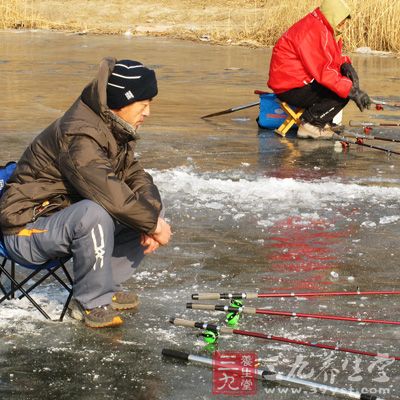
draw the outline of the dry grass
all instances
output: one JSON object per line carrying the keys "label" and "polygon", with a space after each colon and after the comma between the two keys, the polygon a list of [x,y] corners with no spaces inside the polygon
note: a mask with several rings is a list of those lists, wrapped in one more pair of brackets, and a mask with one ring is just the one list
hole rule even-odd
{"label": "dry grass", "polygon": [[[130,2],[124,0],[0,0],[0,28],[36,28],[116,34],[128,31],[137,34],[167,35],[183,38],[210,40],[217,43],[249,44],[259,46],[273,45],[283,32],[292,24],[318,5],[320,0],[305,0],[295,3],[291,0],[140,0]],[[400,52],[400,0],[348,0],[354,11],[353,18],[345,33],[344,38],[348,49],[365,46],[378,50]]]}

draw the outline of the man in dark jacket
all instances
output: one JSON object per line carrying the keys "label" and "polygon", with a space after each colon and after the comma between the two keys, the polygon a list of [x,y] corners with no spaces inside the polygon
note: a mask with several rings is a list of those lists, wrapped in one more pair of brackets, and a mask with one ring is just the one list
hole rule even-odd
{"label": "man in dark jacket", "polygon": [[350,16],[350,9],[344,0],[323,0],[321,6],[292,26],[278,41],[274,47],[271,60],[268,85],[277,95],[279,99],[292,105],[305,109],[302,118],[303,122],[299,127],[298,136],[304,138],[327,139],[332,137],[333,132],[330,128],[334,117],[344,108],[350,99],[354,101],[361,111],[370,105],[370,100],[367,94],[360,90],[358,76],[348,57],[342,54],[342,40],[337,38],[345,22]]}
{"label": "man in dark jacket", "polygon": [[124,322],[118,311],[137,309],[139,302],[137,294],[121,290],[121,284],[129,278],[144,256],[169,242],[171,234],[170,226],[162,217],[162,204],[159,192],[150,175],[144,171],[134,154],[135,143],[137,138],[136,130],[150,113],[150,101],[158,94],[157,83],[154,71],[135,61],[106,58],[101,62],[97,78],[90,83],[67,112],[36,137],[23,154],[0,202],[0,224],[7,250],[16,261],[25,264],[41,264],[51,259],[71,255],[73,260],[74,285],[70,313],[72,317],[82,320],[90,327],[118,326]]}

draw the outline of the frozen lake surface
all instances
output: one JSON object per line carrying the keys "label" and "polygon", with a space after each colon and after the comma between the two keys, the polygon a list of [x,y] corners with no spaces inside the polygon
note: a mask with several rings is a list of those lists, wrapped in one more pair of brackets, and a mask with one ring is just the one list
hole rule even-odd
{"label": "frozen lake surface", "polygon": [[[168,323],[170,317],[223,323],[223,313],[185,310],[192,293],[236,291],[302,291],[399,290],[400,157],[382,152],[353,146],[346,152],[335,149],[332,142],[298,141],[292,133],[285,140],[268,131],[256,128],[256,108],[204,121],[199,116],[257,100],[253,89],[265,89],[270,50],[215,46],[163,39],[73,35],[41,32],[2,32],[0,43],[0,70],[3,85],[0,100],[0,164],[17,159],[33,137],[67,109],[94,75],[101,57],[109,55],[140,60],[156,69],[160,94],[155,100],[137,149],[144,165],[151,173],[162,194],[174,234],[171,245],[146,258],[127,286],[140,294],[142,305],[139,313],[127,317],[124,327],[111,330],[91,330],[68,318],[62,323],[48,323],[25,302],[15,301],[0,305],[0,398],[9,400],[32,399],[129,399],[196,400],[212,398],[212,372],[207,367],[163,359],[160,350],[165,347],[211,356],[211,349],[196,335],[198,331],[173,326]],[[261,368],[272,367],[277,371],[336,386],[379,394],[383,399],[400,399],[399,361],[371,358],[225,334],[219,341],[218,350],[255,351],[261,360]],[[296,339],[400,356],[399,328],[394,325],[354,324],[343,322],[249,315],[242,318],[239,328]],[[399,298],[395,296],[247,300],[249,306],[285,311],[342,315],[400,321]],[[396,99],[400,89],[399,58],[356,55],[353,59],[364,89],[371,95]],[[330,399],[329,395],[279,390],[277,385],[267,388],[260,384],[254,399]],[[55,285],[46,285],[34,297],[53,315],[61,308],[60,292]],[[344,121],[352,119],[381,121],[400,117],[398,113],[372,110],[360,114],[353,104],[345,108]],[[378,129],[372,133],[400,138],[400,130]]]}

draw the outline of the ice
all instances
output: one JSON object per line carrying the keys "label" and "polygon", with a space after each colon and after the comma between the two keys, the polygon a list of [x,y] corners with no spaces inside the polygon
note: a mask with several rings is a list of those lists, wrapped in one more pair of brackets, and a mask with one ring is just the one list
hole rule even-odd
{"label": "ice", "polygon": [[387,216],[380,218],[379,223],[382,224],[389,224],[395,222],[397,222],[400,218],[400,216],[394,215],[396,216]]}
{"label": "ice", "polygon": [[364,227],[371,228],[376,227],[376,223],[372,221],[363,221],[365,222],[361,223],[361,226]]}
{"label": "ice", "polygon": [[[32,323],[37,320],[43,321],[43,317],[32,305],[26,298],[20,300],[16,298],[16,299],[5,301],[0,308],[0,326],[3,328],[11,327],[15,326],[17,320],[22,322],[24,331],[34,331],[35,329]],[[57,319],[61,312],[65,298],[64,294],[61,295],[58,287],[52,284],[35,289],[35,293],[30,295],[44,310],[52,319]]]}
{"label": "ice", "polygon": [[355,50],[356,53],[363,54],[373,55],[382,56],[392,56],[393,54],[393,53],[385,51],[382,51],[374,50],[369,47],[360,47]]}
{"label": "ice", "polygon": [[185,204],[190,203],[201,209],[224,209],[224,203],[236,207],[242,211],[250,211],[254,214],[272,205],[279,210],[284,210],[302,207],[316,211],[339,204],[343,206],[348,206],[367,199],[369,205],[400,203],[400,189],[396,187],[368,186],[355,183],[344,183],[333,180],[325,180],[305,181],[291,178],[259,177],[252,179],[245,176],[238,179],[234,179],[214,173],[200,173],[186,167],[178,167],[162,171],[156,170],[150,171],[164,196],[175,203],[178,199]]}

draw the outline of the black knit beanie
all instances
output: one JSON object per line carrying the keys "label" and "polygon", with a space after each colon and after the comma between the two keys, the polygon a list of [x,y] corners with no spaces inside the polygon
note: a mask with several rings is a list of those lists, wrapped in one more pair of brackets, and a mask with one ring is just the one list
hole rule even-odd
{"label": "black knit beanie", "polygon": [[107,87],[107,104],[110,109],[120,109],[134,102],[144,100],[150,99],[156,96],[158,92],[156,76],[154,71],[144,66],[140,62],[129,60],[121,60],[116,62],[112,73],[109,77]]}

